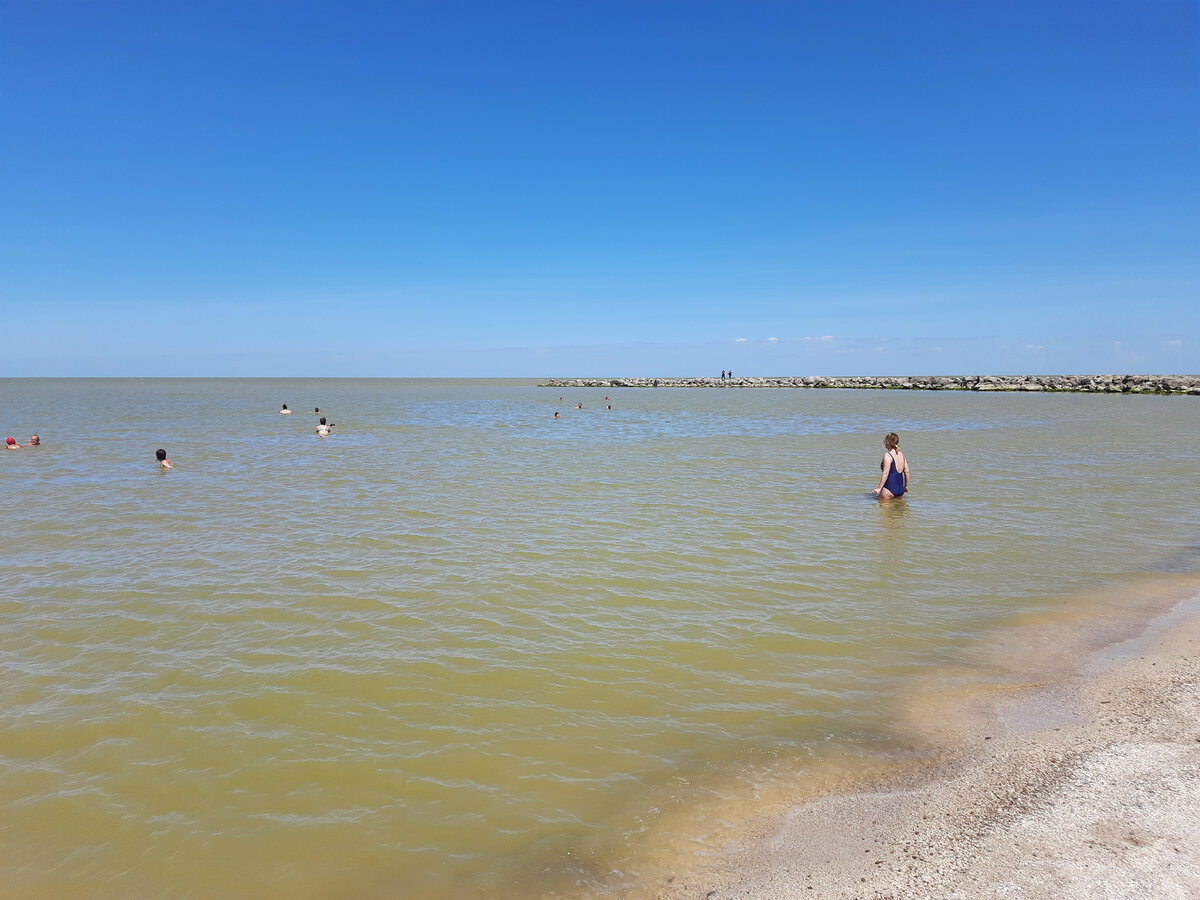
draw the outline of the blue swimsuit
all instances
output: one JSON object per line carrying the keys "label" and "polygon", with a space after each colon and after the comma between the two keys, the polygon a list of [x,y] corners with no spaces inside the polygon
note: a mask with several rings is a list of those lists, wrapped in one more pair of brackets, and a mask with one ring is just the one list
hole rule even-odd
{"label": "blue swimsuit", "polygon": [[903,473],[896,470],[895,459],[893,455],[889,452],[888,457],[890,461],[890,470],[887,475],[884,485],[885,489],[892,493],[893,497],[899,497],[905,493],[905,481]]}

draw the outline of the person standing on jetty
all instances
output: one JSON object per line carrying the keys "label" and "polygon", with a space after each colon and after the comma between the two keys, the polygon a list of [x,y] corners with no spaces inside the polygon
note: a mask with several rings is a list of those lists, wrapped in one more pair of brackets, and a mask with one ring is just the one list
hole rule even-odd
{"label": "person standing on jetty", "polygon": [[899,437],[895,432],[886,434],[884,441],[885,453],[880,465],[881,475],[879,484],[872,492],[881,500],[888,500],[900,497],[907,492],[909,484],[909,469],[906,457],[899,450]]}

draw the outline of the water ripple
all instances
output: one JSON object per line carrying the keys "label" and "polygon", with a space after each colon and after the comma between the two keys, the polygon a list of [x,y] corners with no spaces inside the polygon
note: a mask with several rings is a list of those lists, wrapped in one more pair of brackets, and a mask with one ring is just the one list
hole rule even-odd
{"label": "water ripple", "polygon": [[[81,381],[5,381],[14,418],[36,414],[47,448],[3,461],[8,511],[0,527],[7,592],[1,599],[4,808],[23,825],[4,845],[10,883],[47,897],[46,884],[87,896],[344,896],[409,885],[418,897],[513,896],[545,872],[569,877],[583,846],[612,866],[649,826],[650,809],[689,801],[714,772],[749,781],[778,754],[804,758],[832,741],[884,747],[895,683],[949,658],[987,627],[1098,579],[1163,568],[1194,571],[1200,512],[1176,485],[1196,471],[1200,412],[1187,398],[964,396],[825,391],[573,391],[570,399],[515,383],[326,381]],[[884,507],[871,500],[883,432],[900,430],[915,470],[910,500]],[[340,433],[322,441],[305,415],[277,416],[279,399],[332,411]],[[167,444],[177,470],[157,472],[152,450]],[[223,422],[219,440],[197,423]]]}

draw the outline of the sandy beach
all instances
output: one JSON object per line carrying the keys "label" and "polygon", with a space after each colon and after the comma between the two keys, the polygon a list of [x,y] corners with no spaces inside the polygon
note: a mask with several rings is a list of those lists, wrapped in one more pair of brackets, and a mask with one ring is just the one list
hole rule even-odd
{"label": "sandy beach", "polygon": [[[960,672],[933,679],[905,699],[916,736],[940,746],[938,762],[916,774],[818,798],[769,821],[691,873],[670,875],[647,895],[661,900],[754,898],[762,900],[801,898],[1144,898],[1200,898],[1200,598],[1195,583],[1168,580],[1124,609],[1121,590],[1102,600],[1100,615],[1091,621],[1040,622],[1011,632],[973,683]],[[1012,677],[1024,668],[1027,680]]]}

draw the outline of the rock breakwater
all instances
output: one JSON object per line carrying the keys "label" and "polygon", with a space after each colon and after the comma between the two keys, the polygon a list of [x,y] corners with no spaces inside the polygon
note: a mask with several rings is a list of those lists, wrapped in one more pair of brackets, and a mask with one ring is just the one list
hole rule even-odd
{"label": "rock breakwater", "polygon": [[1200,396],[1200,375],[1057,375],[1035,376],[999,375],[976,375],[972,376],[837,376],[702,378],[577,378],[549,381],[540,387],[606,387],[753,388],[810,388],[989,391],[1181,394]]}

